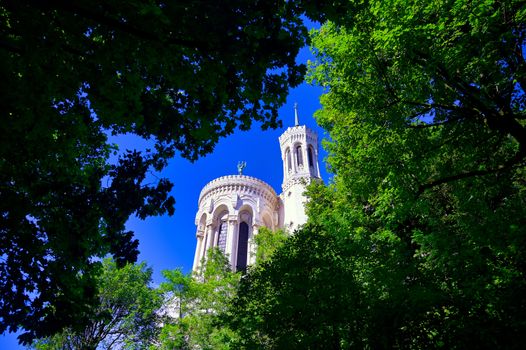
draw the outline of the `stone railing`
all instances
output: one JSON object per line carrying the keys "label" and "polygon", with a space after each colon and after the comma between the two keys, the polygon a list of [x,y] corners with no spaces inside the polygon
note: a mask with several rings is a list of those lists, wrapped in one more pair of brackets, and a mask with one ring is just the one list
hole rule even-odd
{"label": "stone railing", "polygon": [[242,175],[228,175],[213,180],[204,186],[200,194],[198,202],[198,206],[201,208],[204,201],[211,197],[214,197],[223,194],[235,193],[237,194],[248,193],[257,195],[265,199],[273,206],[277,205],[278,198],[274,189],[262,180],[250,176]]}

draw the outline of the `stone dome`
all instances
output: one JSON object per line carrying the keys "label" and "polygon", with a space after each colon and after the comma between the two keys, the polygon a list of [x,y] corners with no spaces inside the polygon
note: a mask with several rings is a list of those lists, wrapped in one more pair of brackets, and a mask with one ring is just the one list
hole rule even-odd
{"label": "stone dome", "polygon": [[201,191],[198,202],[199,211],[206,208],[208,212],[212,212],[215,206],[220,203],[229,204],[234,211],[239,204],[238,202],[244,198],[249,199],[259,199],[255,205],[261,207],[261,203],[267,205],[271,208],[275,208],[278,204],[279,199],[275,191],[270,185],[259,179],[250,176],[242,175],[228,175],[210,181]]}
{"label": "stone dome", "polygon": [[248,264],[253,263],[254,244],[253,237],[258,232],[258,227],[263,226],[273,229],[279,227],[279,214],[280,200],[273,188],[262,180],[244,175],[228,175],[213,180],[204,186],[200,194],[198,202],[198,211],[195,219],[197,230],[198,245],[194,262],[194,269],[205,256],[209,247],[215,246],[224,252],[229,258],[232,266],[237,270],[244,270]]}

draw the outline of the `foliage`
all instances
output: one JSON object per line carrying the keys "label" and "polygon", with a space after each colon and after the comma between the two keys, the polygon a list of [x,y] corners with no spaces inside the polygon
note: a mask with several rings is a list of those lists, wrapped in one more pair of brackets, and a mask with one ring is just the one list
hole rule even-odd
{"label": "foliage", "polygon": [[275,251],[284,244],[288,236],[288,234],[283,229],[271,230],[267,228],[262,226],[254,237],[254,241],[256,245],[256,263],[260,264],[265,261],[269,260]]}
{"label": "foliage", "polygon": [[[353,273],[354,264],[351,252],[342,253],[350,248],[320,226],[306,225],[287,240],[287,244],[281,246],[270,259],[250,270],[247,276],[241,280],[240,288],[232,307],[231,327],[239,333],[237,348],[242,349],[317,349],[346,347],[344,343],[340,343],[335,335],[356,332],[363,323],[357,323],[353,329],[349,321],[359,313],[360,297]],[[336,262],[334,257],[339,255],[347,257]]]}
{"label": "foliage", "polygon": [[[478,182],[479,192],[473,183],[451,185],[412,201],[409,197],[404,204],[413,205],[410,213],[404,215],[404,221],[397,222],[392,219],[404,208],[393,200],[394,208],[385,214],[351,195],[349,188],[337,183],[331,189],[311,191],[312,203],[327,202],[331,203],[318,216],[325,227],[336,233],[332,226],[345,229],[355,243],[362,247],[355,256],[360,262],[356,271],[362,275],[361,287],[364,291],[362,299],[368,307],[362,315],[367,317],[367,326],[376,331],[363,338],[371,348],[470,348],[522,348],[524,323],[524,255],[516,252],[525,245],[525,237],[518,225],[525,219],[524,198],[519,194],[511,195],[501,204],[487,193],[504,193],[509,184],[500,187],[502,182],[492,184],[486,179],[471,179]],[[347,258],[338,255],[334,261]]]}
{"label": "foliage", "polygon": [[[403,347],[490,348],[521,348],[526,321],[523,316],[526,308],[525,257],[522,251],[526,243],[524,163],[526,145],[524,115],[525,64],[523,55],[526,12],[523,4],[515,1],[444,1],[430,3],[372,2],[366,6],[352,5],[352,16],[329,23],[313,36],[313,43],[319,59],[310,77],[328,88],[318,120],[329,131],[333,141],[328,146],[331,156],[329,162],[337,177],[331,195],[320,200],[313,191],[312,203],[329,202],[332,208],[313,208],[311,216],[333,220],[337,217],[371,238],[381,237],[401,243],[393,252],[400,265],[409,268],[401,277],[402,284],[388,284],[377,278],[370,281],[380,290],[390,285],[390,305],[398,305],[395,311],[408,317],[393,316],[385,338],[395,340]],[[372,271],[381,271],[394,257],[375,254],[368,257],[379,265]],[[418,301],[418,306],[407,307],[407,300]]]}
{"label": "foliage", "polygon": [[148,347],[157,337],[159,330],[158,324],[159,320],[157,313],[162,303],[161,294],[150,286],[152,279],[152,270],[143,263],[139,264],[128,264],[121,268],[117,267],[116,263],[110,259],[104,259],[102,274],[98,278],[99,292],[98,296],[99,302],[95,315],[84,329],[74,329],[70,328],[52,337],[40,340],[34,344],[35,348],[40,350],[63,349],[113,349],[117,348],[136,349],[143,349]]}
{"label": "foliage", "polygon": [[[92,314],[97,297],[95,284],[97,267],[92,258],[111,254],[120,266],[136,260],[138,243],[124,226],[131,214],[141,218],[173,212],[174,200],[169,194],[172,185],[166,178],[147,185],[144,180],[151,170],[160,171],[176,152],[191,160],[211,151],[219,138],[232,133],[235,128],[248,129],[255,120],[265,128],[278,126],[277,109],[284,102],[288,87],[299,85],[305,67],[295,65],[294,58],[307,37],[296,5],[291,2],[271,1],[259,2],[235,0],[226,2],[158,1],[8,1],[0,5],[0,54],[2,83],[0,89],[2,112],[0,151],[0,331],[26,330],[19,340],[27,344],[32,338],[47,336],[67,326],[84,323]],[[108,161],[116,148],[108,143],[108,135],[131,133],[150,141],[154,147],[145,153],[135,151],[121,152],[118,161]]]}
{"label": "foliage", "polygon": [[[388,154],[395,160],[403,153],[417,149],[422,156],[418,168],[422,173],[415,174],[419,191],[447,182],[471,176],[490,174],[523,164],[526,146],[524,119],[525,64],[523,54],[526,11],[519,1],[498,2],[489,0],[469,1],[441,1],[430,3],[396,1],[373,2],[366,7],[350,2],[348,10],[353,15],[336,17],[318,32],[313,34],[312,42],[318,60],[311,72],[310,79],[330,89],[323,99],[325,112],[319,121],[331,131],[336,118],[348,118],[347,123],[363,124],[372,141],[383,138],[386,145],[375,152],[390,151],[389,145],[396,141],[396,137],[411,137],[412,142],[396,153]],[[458,151],[454,162],[443,159],[434,168],[430,165],[437,161],[436,155],[448,148],[447,152]],[[475,143],[486,143],[485,149],[470,147]]]}
{"label": "foliage", "polygon": [[202,262],[198,271],[193,275],[189,274],[185,275],[180,270],[164,271],[164,276],[167,281],[160,286],[169,297],[168,308],[174,308],[171,313],[173,317],[165,321],[160,338],[160,349],[193,349],[197,348],[205,350],[233,349],[232,344],[236,337],[236,333],[226,326],[222,320],[235,293],[239,282],[240,273],[232,273],[228,260],[218,248],[208,250],[206,260]]}
{"label": "foliage", "polygon": [[411,2],[395,1],[348,2],[340,12],[325,11],[324,3],[311,11],[311,16],[325,16],[333,20],[312,33],[312,43],[317,59],[311,66],[310,79],[326,89],[316,120],[330,133],[331,141],[327,143],[329,167],[336,175],[331,186],[313,184],[309,191],[309,223],[274,254],[273,259],[252,270],[242,283],[233,308],[232,328],[240,331],[242,349],[284,349],[385,348],[518,349],[524,346],[526,328],[526,232],[525,133],[524,88],[525,6],[517,1],[460,1]]}

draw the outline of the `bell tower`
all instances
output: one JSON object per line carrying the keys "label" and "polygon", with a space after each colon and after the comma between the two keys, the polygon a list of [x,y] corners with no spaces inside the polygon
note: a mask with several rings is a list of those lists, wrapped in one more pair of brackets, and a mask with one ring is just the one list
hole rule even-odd
{"label": "bell tower", "polygon": [[281,199],[283,204],[283,226],[291,232],[308,220],[305,211],[305,204],[306,200],[304,193],[308,184],[314,179],[319,179],[320,177],[318,158],[318,139],[317,134],[306,126],[299,124],[298,108],[296,103],[294,106],[295,116],[295,125],[288,128],[279,138],[280,145],[283,164],[283,178]]}

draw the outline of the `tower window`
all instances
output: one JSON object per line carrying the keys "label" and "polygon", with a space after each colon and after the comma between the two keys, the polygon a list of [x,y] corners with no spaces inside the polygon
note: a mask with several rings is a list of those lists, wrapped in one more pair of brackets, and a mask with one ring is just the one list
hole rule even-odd
{"label": "tower window", "polygon": [[291,160],[291,154],[290,149],[287,148],[286,153],[287,168],[290,171],[292,169]]}
{"label": "tower window", "polygon": [[227,226],[227,223],[224,221],[223,220],[220,224],[218,231],[218,248],[224,253],[225,253],[226,247]]}
{"label": "tower window", "polygon": [[309,146],[308,149],[308,161],[309,167],[313,167],[314,166],[313,159],[313,155],[312,146]]}
{"label": "tower window", "polygon": [[241,222],[239,226],[239,233],[237,251],[237,262],[236,271],[240,271],[245,272],[247,267],[248,245],[248,235],[249,227],[246,222]]}
{"label": "tower window", "polygon": [[303,164],[302,153],[301,146],[297,146],[296,149],[296,154],[297,164],[298,166],[302,166]]}

